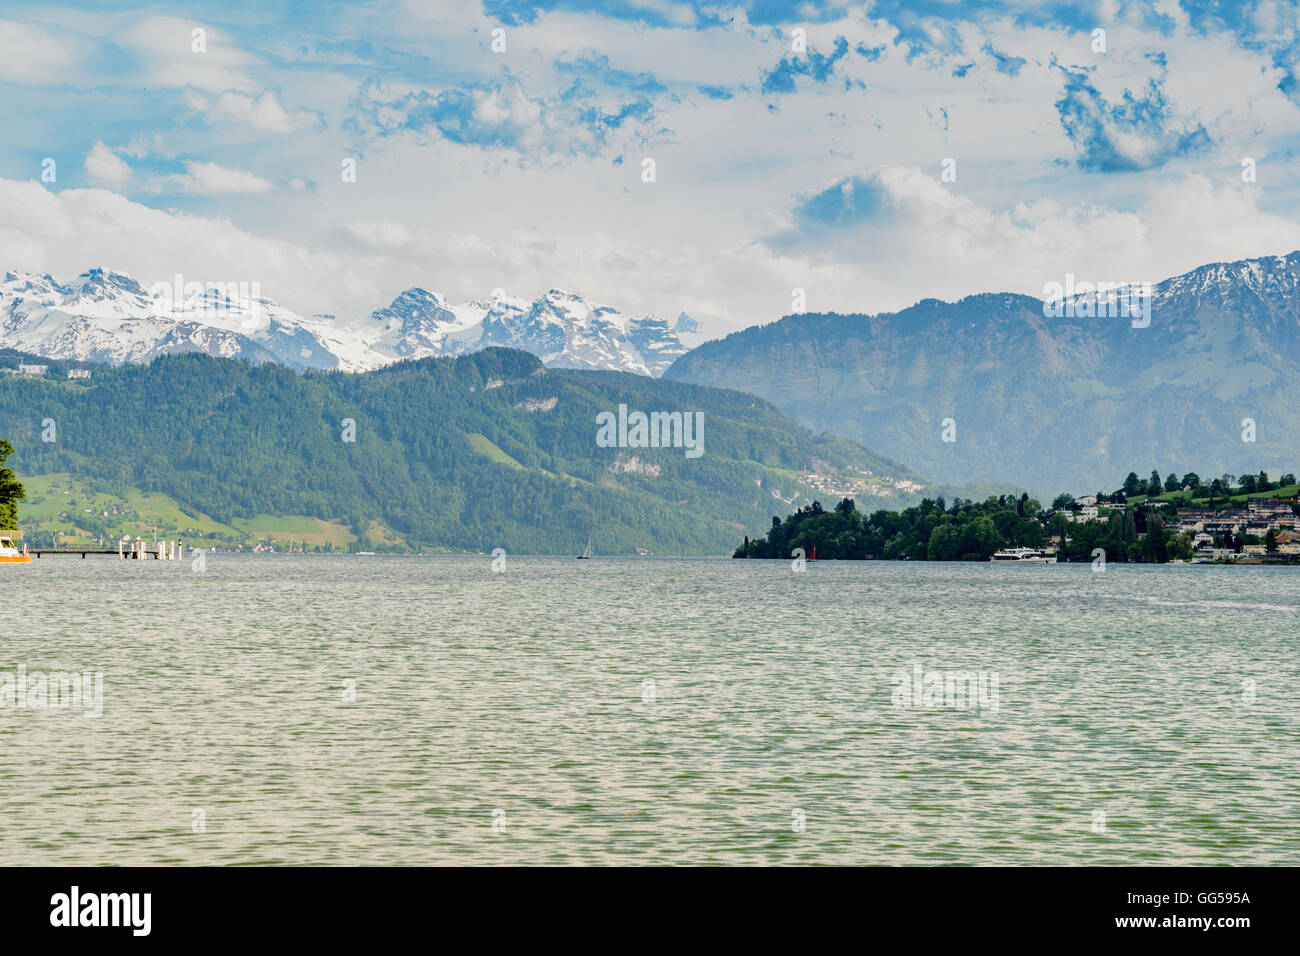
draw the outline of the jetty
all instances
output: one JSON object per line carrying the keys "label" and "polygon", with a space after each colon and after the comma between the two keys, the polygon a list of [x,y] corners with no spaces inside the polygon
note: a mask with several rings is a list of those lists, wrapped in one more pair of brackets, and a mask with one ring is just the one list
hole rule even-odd
{"label": "jetty", "polygon": [[182,560],[184,556],[184,544],[179,541],[157,541],[151,545],[142,539],[131,541],[124,538],[118,542],[117,550],[88,548],[56,548],[36,549],[26,552],[37,558],[49,555],[80,555],[83,559],[88,555],[114,555],[123,560],[144,560],[148,559],[163,560]]}

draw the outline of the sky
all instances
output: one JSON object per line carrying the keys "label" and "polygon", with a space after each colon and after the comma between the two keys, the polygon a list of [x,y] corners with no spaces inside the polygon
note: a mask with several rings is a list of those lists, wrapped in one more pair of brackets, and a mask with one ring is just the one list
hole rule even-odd
{"label": "sky", "polygon": [[1294,2],[1008,2],[722,3],[661,0],[392,0],[374,3],[107,3],[4,2],[0,15],[0,271],[47,272],[66,282],[93,267],[126,271],[147,287],[158,281],[248,282],[296,312],[359,320],[414,285],[458,300],[571,289],[631,315],[690,313],[710,336],[778,319],[803,301],[808,311],[880,312],[989,290],[1040,294],[1070,273],[1085,281],[1154,281],[1208,263],[1300,249],[1300,15]]}

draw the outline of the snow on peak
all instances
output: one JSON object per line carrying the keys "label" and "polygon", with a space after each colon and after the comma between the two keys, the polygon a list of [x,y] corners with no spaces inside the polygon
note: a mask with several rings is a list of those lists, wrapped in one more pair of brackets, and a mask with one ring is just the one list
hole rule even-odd
{"label": "snow on peak", "polygon": [[313,368],[361,371],[404,359],[459,355],[498,345],[535,353],[547,366],[622,371],[659,376],[685,348],[672,325],[654,316],[629,318],[611,306],[596,304],[581,294],[553,288],[535,300],[508,296],[498,288],[486,297],[451,304],[442,294],[418,287],[408,288],[364,320],[344,324],[325,314],[304,318],[262,294],[257,283],[158,283],[147,290],[126,273],[96,268],[79,276],[76,285],[63,285],[49,275],[7,272],[0,286],[0,345],[54,358],[112,362],[146,362],[166,352],[189,351],[277,362],[299,370]]}

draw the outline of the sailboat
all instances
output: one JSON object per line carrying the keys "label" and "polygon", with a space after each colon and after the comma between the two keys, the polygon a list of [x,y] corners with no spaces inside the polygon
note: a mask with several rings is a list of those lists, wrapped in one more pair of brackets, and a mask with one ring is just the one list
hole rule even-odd
{"label": "sailboat", "polygon": [[592,545],[590,535],[589,535],[586,547],[582,553],[577,556],[578,559],[591,559]]}

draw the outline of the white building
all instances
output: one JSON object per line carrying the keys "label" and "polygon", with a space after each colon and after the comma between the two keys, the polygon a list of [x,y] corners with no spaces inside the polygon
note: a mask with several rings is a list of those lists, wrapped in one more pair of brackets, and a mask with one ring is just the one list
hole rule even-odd
{"label": "white building", "polygon": [[48,371],[48,365],[38,365],[34,364],[30,365],[20,363],[18,367],[18,374],[23,375],[29,375],[44,376]]}
{"label": "white building", "polygon": [[67,376],[69,380],[80,379],[91,379],[91,371],[88,369],[69,369]]}

